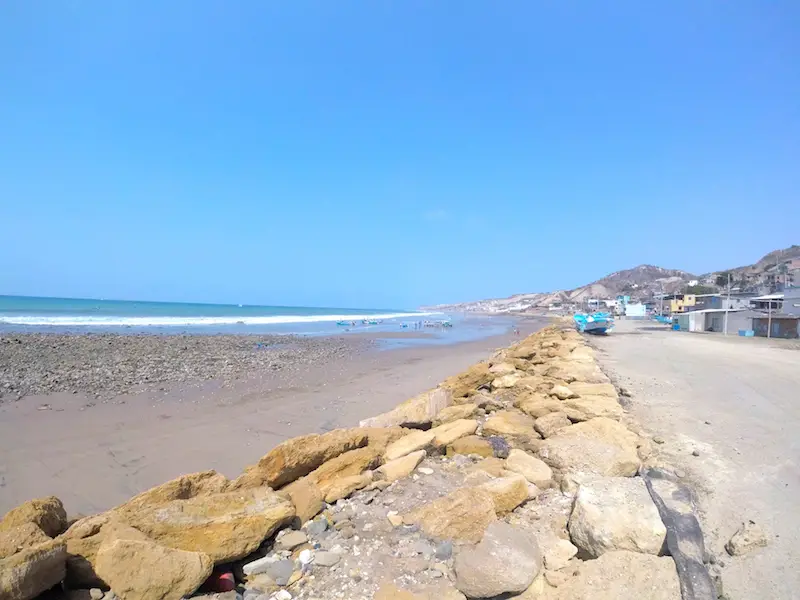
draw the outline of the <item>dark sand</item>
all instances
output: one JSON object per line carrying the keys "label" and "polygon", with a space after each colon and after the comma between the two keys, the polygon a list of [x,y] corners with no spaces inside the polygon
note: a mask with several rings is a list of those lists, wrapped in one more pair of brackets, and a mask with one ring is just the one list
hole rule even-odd
{"label": "dark sand", "polygon": [[[232,478],[282,440],[295,436],[355,425],[362,419],[389,410],[400,402],[434,386],[518,338],[509,334],[458,344],[383,350],[326,353],[316,362],[304,354],[295,361],[289,360],[279,369],[263,369],[235,378],[171,382],[145,386],[140,391],[97,399],[94,394],[63,392],[29,396],[0,405],[0,514],[30,498],[54,494],[62,499],[70,515],[88,514],[108,509],[137,493],[185,473],[214,468]],[[546,320],[530,320],[519,323],[522,337],[542,327]]]}

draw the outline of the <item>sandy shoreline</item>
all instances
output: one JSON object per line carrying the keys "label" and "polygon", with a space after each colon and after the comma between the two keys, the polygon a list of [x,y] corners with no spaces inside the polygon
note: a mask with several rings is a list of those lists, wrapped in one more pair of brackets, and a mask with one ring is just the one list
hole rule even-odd
{"label": "sandy shoreline", "polygon": [[[28,396],[0,405],[0,513],[30,498],[55,494],[63,500],[70,514],[88,514],[107,509],[141,491],[187,472],[214,469],[232,477],[287,437],[355,425],[361,419],[380,413],[488,356],[494,349],[510,344],[516,337],[510,333],[474,341],[448,345],[411,347],[383,351],[367,350],[363,338],[348,339],[343,347],[329,341],[333,338],[304,338],[318,340],[312,350],[283,356],[282,368],[243,368],[230,377],[183,381],[166,381],[140,386],[131,393],[102,395],[98,402],[95,391],[74,393],[67,391]],[[540,329],[546,320],[521,321],[522,336]]]}

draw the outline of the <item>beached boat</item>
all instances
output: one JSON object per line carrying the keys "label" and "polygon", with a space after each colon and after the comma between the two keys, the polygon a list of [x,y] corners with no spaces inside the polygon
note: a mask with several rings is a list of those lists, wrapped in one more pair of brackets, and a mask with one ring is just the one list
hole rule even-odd
{"label": "beached boat", "polygon": [[337,321],[336,324],[338,326],[354,326],[356,323],[353,321]]}
{"label": "beached boat", "polygon": [[613,318],[609,313],[597,312],[590,315],[582,313],[576,313],[574,316],[575,325],[577,330],[582,333],[599,334],[605,334],[612,330],[614,323]]}

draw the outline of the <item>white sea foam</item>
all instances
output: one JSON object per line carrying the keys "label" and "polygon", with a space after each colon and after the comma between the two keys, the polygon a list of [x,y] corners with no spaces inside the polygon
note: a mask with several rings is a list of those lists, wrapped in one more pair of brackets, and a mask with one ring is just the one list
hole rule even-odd
{"label": "white sea foam", "polygon": [[438,315],[442,313],[423,312],[421,313],[401,313],[342,315],[294,315],[248,316],[133,316],[128,317],[112,316],[74,316],[10,315],[0,315],[0,324],[71,327],[91,326],[110,327],[162,327],[185,326],[212,326],[242,324],[247,325],[270,325],[331,322],[344,321],[359,323],[364,320],[414,319],[427,316]]}

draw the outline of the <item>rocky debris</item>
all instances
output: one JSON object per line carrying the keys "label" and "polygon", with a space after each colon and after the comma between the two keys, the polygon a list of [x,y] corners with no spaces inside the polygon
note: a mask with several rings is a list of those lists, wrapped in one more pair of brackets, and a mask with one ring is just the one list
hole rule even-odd
{"label": "rocky debris", "polygon": [[543,441],[539,453],[541,458],[553,468],[565,472],[580,472],[608,476],[632,476],[637,473],[641,463],[637,452],[638,436],[616,421],[605,418],[595,418],[585,422],[575,424],[562,430],[555,435]]}
{"label": "rocky debris", "polygon": [[427,391],[402,403],[389,412],[359,422],[361,427],[381,427],[402,426],[414,428],[430,426],[432,422],[442,410],[453,404],[453,392],[445,386],[440,387]]}
{"label": "rocky debris", "polygon": [[288,371],[356,355],[370,348],[370,341],[344,337],[317,337],[277,335],[141,335],[95,333],[88,335],[44,333],[15,333],[0,336],[0,389],[3,393],[0,403],[12,398],[59,392],[84,393],[91,397],[111,398],[143,386],[155,386],[166,383],[195,382],[217,379],[226,384],[257,372]]}
{"label": "rocky debris", "polygon": [[442,449],[447,447],[450,444],[463,437],[474,434],[478,427],[478,421],[470,419],[460,419],[438,426],[429,431],[434,434],[433,443],[434,447]]}
{"label": "rocky debris", "polygon": [[566,580],[557,587],[545,590],[543,597],[547,600],[618,600],[622,599],[661,600],[681,600],[681,594],[678,578],[672,558],[625,551],[606,552],[597,559],[581,563],[577,575]]}
{"label": "rocky debris", "polygon": [[0,599],[5,600],[30,600],[62,581],[65,577],[66,555],[66,547],[63,542],[51,540],[28,548],[0,560]]}
{"label": "rocky debris", "polygon": [[460,550],[455,559],[456,588],[470,598],[490,598],[506,593],[519,593],[525,591],[531,584],[542,567],[542,558],[535,538],[502,522],[496,522],[489,525],[482,540],[476,546]]}
{"label": "rocky debris", "polygon": [[579,487],[569,525],[570,536],[574,544],[590,557],[597,557],[608,551],[623,550],[659,555],[665,543],[666,529],[642,479],[637,477],[612,477],[608,478],[595,478],[583,483]]}
{"label": "rocky debris", "polygon": [[570,560],[576,556],[578,551],[577,547],[567,540],[559,539],[544,554],[544,565],[548,570],[555,571],[565,568],[569,564]]}
{"label": "rocky debris", "polygon": [[51,538],[58,536],[67,529],[67,516],[63,505],[58,498],[52,496],[44,498],[31,500],[9,511],[0,521],[0,533],[30,523],[34,524],[47,536]]}
{"label": "rocky debris", "polygon": [[206,553],[190,552],[168,548],[151,541],[117,539],[104,542],[98,550],[95,567],[98,574],[121,598],[151,598],[155,600],[177,600],[194,592],[211,574],[213,567],[213,561]]}
{"label": "rocky debris", "polygon": [[552,437],[554,435],[560,430],[571,425],[571,422],[565,412],[552,412],[536,419],[534,425],[534,429],[544,438]]}
{"label": "rocky debris", "polygon": [[373,474],[376,479],[384,480],[390,482],[409,476],[426,456],[426,450],[419,450],[387,462],[378,468]]}
{"label": "rocky debris", "polygon": [[510,471],[521,474],[530,482],[541,488],[549,487],[553,474],[551,468],[541,460],[519,449],[514,449],[510,451],[505,463],[505,468]]}
{"label": "rocky debris", "polygon": [[461,488],[444,497],[427,504],[404,516],[404,522],[410,524],[419,524],[425,533],[435,539],[446,540],[450,539],[475,543],[480,541],[487,526],[496,519],[494,496],[488,490],[477,488]]}
{"label": "rocky debris", "polygon": [[490,442],[485,439],[478,436],[471,435],[456,440],[447,446],[446,452],[447,456],[452,456],[457,454],[466,455],[475,455],[489,457],[494,455],[494,451]]}
{"label": "rocky debris", "polygon": [[768,546],[768,539],[767,535],[763,529],[753,521],[747,521],[739,528],[725,545],[726,552],[732,556],[739,556],[750,552],[758,548]]}
{"label": "rocky debris", "polygon": [[458,405],[452,405],[441,410],[437,415],[433,422],[433,426],[438,426],[443,424],[462,419],[468,419],[474,416],[478,408],[475,404],[469,403]]}

